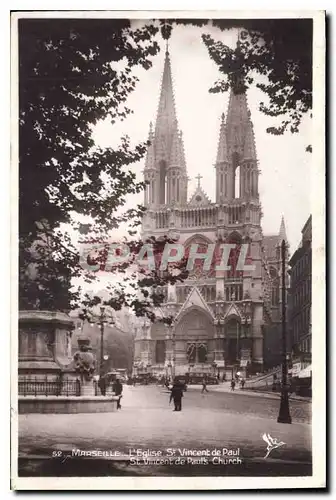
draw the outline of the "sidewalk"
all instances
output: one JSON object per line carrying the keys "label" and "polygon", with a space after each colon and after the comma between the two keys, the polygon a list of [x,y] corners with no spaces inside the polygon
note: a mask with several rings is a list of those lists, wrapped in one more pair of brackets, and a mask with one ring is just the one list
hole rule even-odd
{"label": "sidewalk", "polygon": [[[269,391],[260,391],[253,389],[246,389],[242,390],[241,388],[236,386],[235,390],[231,392],[230,382],[224,382],[217,385],[208,385],[207,388],[209,392],[228,392],[236,394],[258,397],[262,397],[270,399],[280,399],[281,395],[280,393],[276,393]],[[294,395],[290,395],[288,399],[295,401],[303,401],[311,403],[311,398],[307,397],[300,396]],[[187,390],[196,390],[201,391],[203,385],[189,385]]]}

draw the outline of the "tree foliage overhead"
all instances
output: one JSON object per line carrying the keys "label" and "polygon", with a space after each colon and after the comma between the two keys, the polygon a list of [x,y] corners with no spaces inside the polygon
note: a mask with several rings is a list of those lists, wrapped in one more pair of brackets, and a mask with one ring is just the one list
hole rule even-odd
{"label": "tree foliage overhead", "polygon": [[215,83],[211,90],[212,92],[227,91],[234,83],[238,73],[243,75],[247,84],[255,83],[253,73],[267,77],[267,83],[256,83],[257,88],[261,89],[268,97],[268,103],[260,102],[260,111],[271,117],[283,117],[280,126],[271,126],[266,131],[275,134],[283,134],[288,128],[292,134],[298,131],[303,115],[312,108],[312,20],[282,19],[274,20],[256,20],[242,23],[242,28],[236,49],[231,49],[221,42],[216,41],[208,35],[203,35],[203,40],[208,49],[210,56],[218,66],[220,72],[225,75],[223,79]]}
{"label": "tree foliage overhead", "polygon": [[[135,174],[126,167],[142,158],[146,149],[146,144],[140,144],[131,150],[128,139],[124,139],[117,150],[95,146],[92,136],[92,128],[98,121],[109,117],[112,123],[127,116],[131,112],[125,104],[129,94],[135,87],[137,79],[132,72],[133,67],[141,66],[147,69],[151,66],[150,58],[160,50],[153,37],[158,30],[151,25],[140,30],[132,30],[127,20],[72,20],[64,19],[56,22],[52,20],[21,20],[19,27],[19,70],[20,134],[19,138],[20,156],[20,234],[35,231],[34,222],[45,218],[50,223],[71,222],[71,211],[92,216],[101,227],[110,228],[109,218],[120,205],[126,192],[136,192],[144,187],[135,182]],[[108,179],[102,180],[102,174],[106,174]],[[45,188],[41,194],[41,186]]]}
{"label": "tree foliage overhead", "polygon": [[[222,76],[211,88],[209,92],[227,92],[232,86],[236,87],[237,77],[245,77],[245,86],[254,84],[265,93],[268,102],[260,102],[260,111],[272,118],[282,118],[281,123],[267,128],[267,132],[279,135],[288,130],[292,133],[298,132],[303,115],[312,109],[312,57],[313,23],[312,19],[300,19],[212,19],[211,24],[222,31],[231,30],[235,27],[240,33],[240,40],[238,46],[233,49],[208,34],[202,36],[211,58],[216,64]],[[205,26],[210,20],[198,19],[175,19],[170,21],[171,25],[177,24]],[[255,75],[265,77],[265,82],[255,82]]]}

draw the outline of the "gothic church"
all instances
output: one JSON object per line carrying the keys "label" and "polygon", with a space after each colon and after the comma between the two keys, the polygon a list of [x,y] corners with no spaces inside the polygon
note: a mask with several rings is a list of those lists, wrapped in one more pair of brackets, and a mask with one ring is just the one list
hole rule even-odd
{"label": "gothic church", "polygon": [[175,320],[171,327],[142,320],[136,330],[134,364],[134,374],[147,373],[157,376],[174,374],[201,373],[230,377],[238,371],[245,375],[258,372],[278,362],[280,351],[280,312],[281,308],[280,253],[281,240],[286,239],[285,224],[282,218],[279,234],[264,237],[261,226],[262,209],[259,198],[258,183],[259,173],[252,119],[248,106],[246,93],[231,88],[227,115],[222,114],[215,167],[216,175],[216,201],[212,202],[202,188],[199,175],[196,191],[188,197],[188,176],[182,134],[178,124],[174,101],[170,55],[166,50],[159,104],[155,128],[150,125],[149,138],[150,144],[145,162],[144,177],[148,182],[145,194],[146,212],[143,219],[142,237],[169,235],[174,237],[188,249],[192,243],[198,243],[199,252],[209,244],[221,241],[234,243],[238,249],[241,244],[248,243],[250,263],[254,265],[254,271],[236,271],[233,265],[231,271],[216,271],[213,266],[207,273],[196,266],[184,283],[166,287],[166,299],[163,307]]}

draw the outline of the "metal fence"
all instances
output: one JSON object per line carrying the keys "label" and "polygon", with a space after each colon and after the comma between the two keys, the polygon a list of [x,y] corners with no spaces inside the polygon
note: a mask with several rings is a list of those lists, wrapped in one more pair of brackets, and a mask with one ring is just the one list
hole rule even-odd
{"label": "metal fence", "polygon": [[28,377],[26,378],[19,379],[18,386],[18,394],[21,396],[81,396],[81,384],[79,379],[74,379],[48,380],[47,378],[43,380],[37,378],[33,379]]}
{"label": "metal fence", "polygon": [[[114,385],[110,384],[105,388],[105,393],[104,395],[109,396],[114,396],[115,394],[114,389],[113,391],[113,386]],[[95,396],[99,396],[103,395],[100,388],[98,382],[96,381],[94,381],[94,386]]]}

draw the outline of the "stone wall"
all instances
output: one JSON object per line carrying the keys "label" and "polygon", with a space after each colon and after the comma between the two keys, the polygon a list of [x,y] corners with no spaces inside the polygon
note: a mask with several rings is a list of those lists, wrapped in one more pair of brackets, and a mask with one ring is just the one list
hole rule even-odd
{"label": "stone wall", "polygon": [[68,397],[48,396],[50,397],[40,396],[33,397],[27,396],[19,397],[18,404],[19,414],[34,413],[56,413],[60,414],[81,413],[103,413],[116,411],[116,408],[118,397],[114,396],[108,397],[103,396],[89,397],[78,396],[80,397]]}

